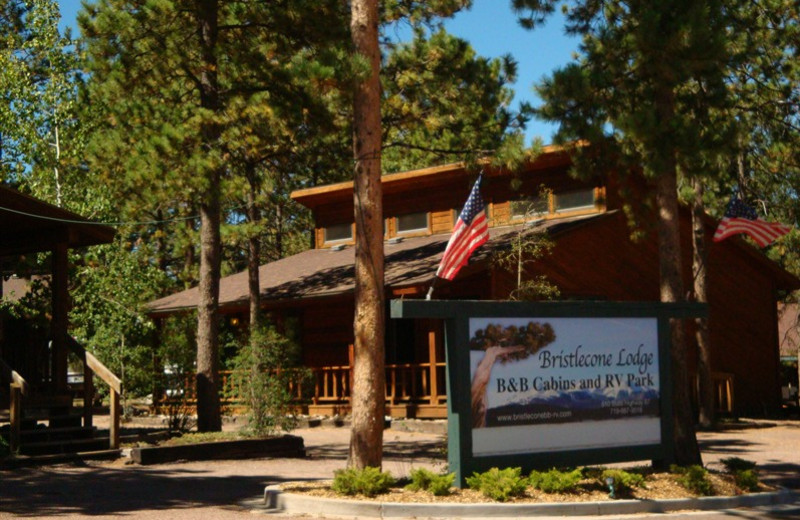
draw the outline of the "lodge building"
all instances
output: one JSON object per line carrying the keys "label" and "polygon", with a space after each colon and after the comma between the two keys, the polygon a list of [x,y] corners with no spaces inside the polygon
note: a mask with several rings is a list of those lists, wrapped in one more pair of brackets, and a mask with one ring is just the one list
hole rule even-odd
{"label": "lodge building", "polygon": [[[522,232],[547,233],[554,243],[552,253],[534,262],[525,272],[528,277],[543,275],[560,290],[560,299],[656,302],[659,298],[658,248],[652,212],[637,223],[645,236],[634,242],[617,180],[611,174],[580,181],[570,176],[571,157],[561,148],[549,147],[518,173],[485,167],[482,191],[490,227],[490,241],[478,250],[452,282],[439,282],[434,299],[506,300],[515,289],[518,275],[493,263],[494,253],[509,248],[510,241]],[[306,405],[310,414],[347,413],[353,350],[354,264],[353,182],[345,182],[295,191],[291,198],[313,211],[315,248],[260,266],[261,302],[272,318],[301,343],[303,364],[314,372],[315,386]],[[780,406],[779,359],[776,303],[780,293],[800,288],[800,281],[739,237],[711,245],[707,261],[713,375],[719,412],[734,414],[763,414],[777,411]],[[430,287],[450,234],[477,175],[462,164],[451,164],[383,176],[385,279],[386,298],[423,298]],[[387,320],[386,340],[387,412],[394,416],[446,417],[443,324],[436,320]],[[248,312],[248,273],[243,272],[221,279],[220,309],[227,318],[245,322]],[[195,287],[149,303],[150,315],[157,319],[196,308],[198,292]],[[692,287],[690,215],[683,207],[681,225],[685,288]],[[706,232],[709,243],[716,223],[709,217]],[[695,371],[697,352],[691,347],[690,370]],[[648,187],[640,180],[639,189]]]}

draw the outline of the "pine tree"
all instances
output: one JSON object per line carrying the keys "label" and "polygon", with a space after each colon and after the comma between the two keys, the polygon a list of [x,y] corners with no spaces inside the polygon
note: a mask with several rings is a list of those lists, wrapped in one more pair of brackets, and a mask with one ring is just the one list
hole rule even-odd
{"label": "pine tree", "polygon": [[[658,210],[657,231],[660,255],[661,302],[678,302],[684,299],[678,220],[678,176],[682,165],[696,165],[714,153],[723,154],[733,136],[731,119],[722,117],[714,121],[704,119],[710,108],[722,110],[732,104],[725,86],[726,67],[729,62],[724,12],[720,2],[700,3],[678,0],[661,2],[570,2],[567,14],[567,31],[583,37],[580,61],[556,71],[538,89],[546,103],[539,113],[547,119],[561,123],[558,138],[563,142],[574,139],[586,139],[594,145],[592,160],[597,164],[610,157],[621,171],[640,165],[646,177],[650,179]],[[678,464],[695,464],[700,462],[690,403],[690,384],[687,365],[687,344],[683,324],[675,320],[671,325],[672,343],[674,433],[673,444]],[[556,7],[558,1],[516,0],[511,4],[526,13],[525,22],[533,26]],[[584,168],[589,161],[578,161]]]}
{"label": "pine tree", "polygon": [[[227,181],[238,173],[229,162],[238,143],[225,142],[226,132],[243,123],[242,109],[258,105],[276,108],[298,104],[300,110],[310,98],[306,91],[292,92],[293,82],[286,80],[316,64],[315,45],[324,40],[342,17],[337,2],[294,2],[291,6],[270,4],[266,6],[209,0],[145,3],[132,0],[106,0],[90,7],[81,20],[92,58],[93,97],[105,109],[105,126],[96,135],[97,149],[113,149],[121,159],[122,187],[148,195],[150,209],[158,207],[172,216],[189,209],[200,213],[199,252],[200,257],[197,350],[198,429],[204,430],[220,429],[218,378],[218,297],[221,272],[223,203],[232,184]],[[311,19],[327,19],[331,25],[302,22]],[[165,191],[164,206],[151,196]],[[269,104],[264,100],[263,93],[269,93]],[[185,247],[191,253],[195,246]]]}

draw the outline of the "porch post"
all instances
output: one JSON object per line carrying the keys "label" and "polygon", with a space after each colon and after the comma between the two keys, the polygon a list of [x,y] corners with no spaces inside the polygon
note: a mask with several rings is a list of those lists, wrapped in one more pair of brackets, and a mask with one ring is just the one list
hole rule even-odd
{"label": "porch post", "polygon": [[438,382],[438,374],[437,365],[438,361],[437,356],[437,338],[435,330],[429,330],[428,335],[429,362],[430,370],[430,405],[439,405]]}
{"label": "porch post", "polygon": [[[352,395],[353,379],[354,357],[355,357],[354,348],[354,344],[350,343],[348,346],[348,389],[346,399],[347,402],[351,404],[352,403],[351,399]],[[345,398],[344,394],[342,397]]]}
{"label": "porch post", "polygon": [[67,318],[68,314],[68,251],[66,242],[56,244],[52,252],[52,316],[51,327],[52,349],[51,354],[52,358],[52,371],[51,376],[55,390],[59,392],[67,390],[67,352],[67,347],[66,343],[68,324]]}

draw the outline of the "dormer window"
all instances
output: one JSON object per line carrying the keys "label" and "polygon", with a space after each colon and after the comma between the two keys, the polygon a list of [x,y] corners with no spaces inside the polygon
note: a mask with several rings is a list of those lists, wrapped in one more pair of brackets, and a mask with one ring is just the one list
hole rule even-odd
{"label": "dormer window", "polygon": [[397,216],[395,220],[396,234],[402,234],[427,233],[429,230],[429,212],[417,212]]}
{"label": "dormer window", "polygon": [[350,241],[353,239],[353,228],[352,224],[349,223],[345,224],[340,224],[329,226],[324,229],[324,240],[325,244],[335,243],[339,242]]}

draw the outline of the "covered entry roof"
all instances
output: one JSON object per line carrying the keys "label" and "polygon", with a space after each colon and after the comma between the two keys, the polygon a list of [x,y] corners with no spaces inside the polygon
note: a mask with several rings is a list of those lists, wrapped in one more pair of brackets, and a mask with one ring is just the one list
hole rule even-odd
{"label": "covered entry roof", "polygon": [[70,248],[108,243],[113,240],[115,230],[108,226],[98,224],[76,214],[49,204],[6,187],[0,186],[0,257],[51,250],[56,244],[65,243]]}

